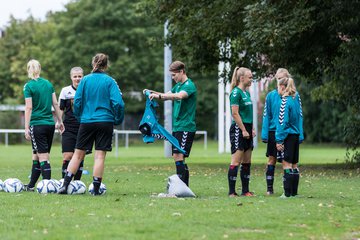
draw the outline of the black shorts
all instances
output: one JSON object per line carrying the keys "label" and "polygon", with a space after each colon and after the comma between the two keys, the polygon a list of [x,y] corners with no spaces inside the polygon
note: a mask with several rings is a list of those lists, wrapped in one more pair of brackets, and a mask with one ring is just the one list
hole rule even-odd
{"label": "black shorts", "polygon": [[62,135],[62,152],[74,152],[74,151],[76,144],[77,136],[79,128],[74,128],[66,127],[65,125],[65,130]]}
{"label": "black shorts", "polygon": [[[173,132],[172,134],[178,141],[181,148],[182,149],[186,151],[186,155],[185,153],[184,157],[189,157],[195,134],[195,132],[191,132],[180,131],[176,132]],[[177,153],[181,153],[177,148],[173,147],[172,148],[172,154]]]}
{"label": "black shorts", "polygon": [[91,150],[95,141],[95,150],[108,151],[112,151],[112,143],[113,129],[114,123],[110,122],[97,122],[95,123],[84,123],[80,124],[79,132],[77,136],[76,149],[85,150]]}
{"label": "black shorts", "polygon": [[253,150],[253,145],[252,128],[252,124],[244,123],[245,128],[251,137],[248,139],[243,138],[242,132],[236,123],[233,123],[230,128],[229,132],[230,132],[231,152],[231,154],[233,154],[238,150],[242,151]]}
{"label": "black shorts", "polygon": [[266,157],[271,157],[269,156],[276,157],[277,157],[276,138],[275,140],[275,131],[269,131],[268,134],[268,139],[267,146]]}
{"label": "black shorts", "polygon": [[51,148],[55,129],[55,125],[37,125],[35,126],[30,126],[30,133],[32,145],[32,149],[34,154],[40,153],[50,153]]}
{"label": "black shorts", "polygon": [[278,151],[277,154],[277,158],[278,162],[282,162],[283,160],[289,163],[293,164],[297,164],[299,161],[299,135],[295,134],[290,134],[285,138],[284,143],[284,151]]}

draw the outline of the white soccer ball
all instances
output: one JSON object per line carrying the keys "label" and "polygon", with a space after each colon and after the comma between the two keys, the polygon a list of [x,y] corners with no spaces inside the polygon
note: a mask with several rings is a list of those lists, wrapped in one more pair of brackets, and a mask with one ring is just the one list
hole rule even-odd
{"label": "white soccer ball", "polygon": [[57,185],[58,189],[61,187],[61,182],[59,180],[55,179],[50,179]]}
{"label": "white soccer ball", "polygon": [[2,180],[0,178],[0,191],[1,191],[5,190],[2,188],[4,188],[3,184],[4,184]]}
{"label": "white soccer ball", "polygon": [[38,193],[44,194],[57,193],[58,189],[58,186],[54,181],[46,179],[44,179],[39,182],[38,183],[36,187]]}
{"label": "white soccer ball", "polygon": [[[103,183],[101,183],[99,191],[100,195],[104,195],[105,194],[107,189],[106,190],[106,185]],[[91,195],[94,195],[94,187],[92,182],[89,186],[88,191]]]}
{"label": "white soccer ball", "polygon": [[79,187],[77,182],[73,181],[71,181],[68,186],[67,190],[67,194],[73,195],[77,194],[78,189]]}
{"label": "white soccer ball", "polygon": [[15,178],[8,178],[10,179],[6,179],[3,184],[3,188],[5,192],[13,193],[17,193],[23,191],[23,184],[19,179]]}
{"label": "white soccer ball", "polygon": [[75,180],[74,183],[75,181],[78,186],[76,193],[73,194],[84,194],[86,191],[86,185],[84,184],[85,183],[79,180]]}

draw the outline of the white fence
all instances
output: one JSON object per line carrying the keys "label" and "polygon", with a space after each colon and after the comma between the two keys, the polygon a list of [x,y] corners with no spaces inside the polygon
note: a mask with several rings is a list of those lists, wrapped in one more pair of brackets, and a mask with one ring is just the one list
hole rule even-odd
{"label": "white fence", "polygon": [[[115,128],[114,133],[114,138],[115,144],[114,142],[115,148],[115,156],[118,157],[119,150],[119,134],[124,134],[125,136],[125,148],[129,148],[129,135],[132,134],[137,134],[141,135],[141,132],[138,130],[116,130]],[[22,129],[0,129],[0,134],[3,133],[5,134],[5,144],[6,148],[9,144],[9,140],[8,137],[9,133],[19,133],[24,134],[26,130]],[[207,131],[197,131],[196,134],[203,135],[204,135],[204,148],[206,151],[207,147]]]}

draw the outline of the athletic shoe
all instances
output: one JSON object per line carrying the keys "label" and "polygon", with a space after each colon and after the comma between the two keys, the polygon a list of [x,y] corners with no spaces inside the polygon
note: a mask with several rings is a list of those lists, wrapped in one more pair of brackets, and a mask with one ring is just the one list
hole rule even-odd
{"label": "athletic shoe", "polygon": [[284,192],[279,198],[282,199],[289,199],[291,197],[289,196],[290,197],[285,196]]}
{"label": "athletic shoe", "polygon": [[25,186],[24,184],[23,190],[25,191],[34,192],[35,190],[35,186],[33,187],[29,187],[29,186],[27,183]]}
{"label": "athletic shoe", "polygon": [[230,198],[235,198],[240,196],[235,192],[236,193],[232,193],[228,195]]}
{"label": "athletic shoe", "polygon": [[256,195],[252,192],[245,192],[247,193],[242,193],[241,196],[249,197],[253,197]]}
{"label": "athletic shoe", "polygon": [[275,193],[272,191],[268,191],[267,190],[266,195],[273,195]]}
{"label": "athletic shoe", "polygon": [[64,186],[60,187],[60,188],[57,193],[58,194],[67,194],[67,188]]}

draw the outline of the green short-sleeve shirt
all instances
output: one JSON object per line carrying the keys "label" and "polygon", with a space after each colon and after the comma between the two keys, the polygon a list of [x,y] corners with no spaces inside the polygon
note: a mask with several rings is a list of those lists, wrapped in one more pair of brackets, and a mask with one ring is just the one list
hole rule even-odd
{"label": "green short-sleeve shirt", "polygon": [[39,125],[53,125],[55,124],[52,113],[52,95],[55,91],[52,85],[48,80],[41,78],[32,79],[27,82],[24,86],[23,90],[24,94],[24,98],[32,98],[32,110],[30,122],[30,126]]}
{"label": "green short-sleeve shirt", "polygon": [[179,131],[183,131],[196,132],[196,124],[195,120],[196,112],[197,90],[195,85],[192,80],[188,78],[184,83],[179,82],[172,88],[171,93],[178,93],[184,90],[188,95],[187,99],[174,100],[173,104],[173,132]]}
{"label": "green short-sleeve shirt", "polygon": [[[239,109],[239,114],[243,123],[253,123],[253,108],[251,99],[250,94],[248,91],[242,91],[239,87],[235,87],[232,91],[230,95],[230,106],[238,105]],[[234,119],[233,121],[232,119],[232,123],[235,123]],[[232,108],[231,111],[232,113]]]}

